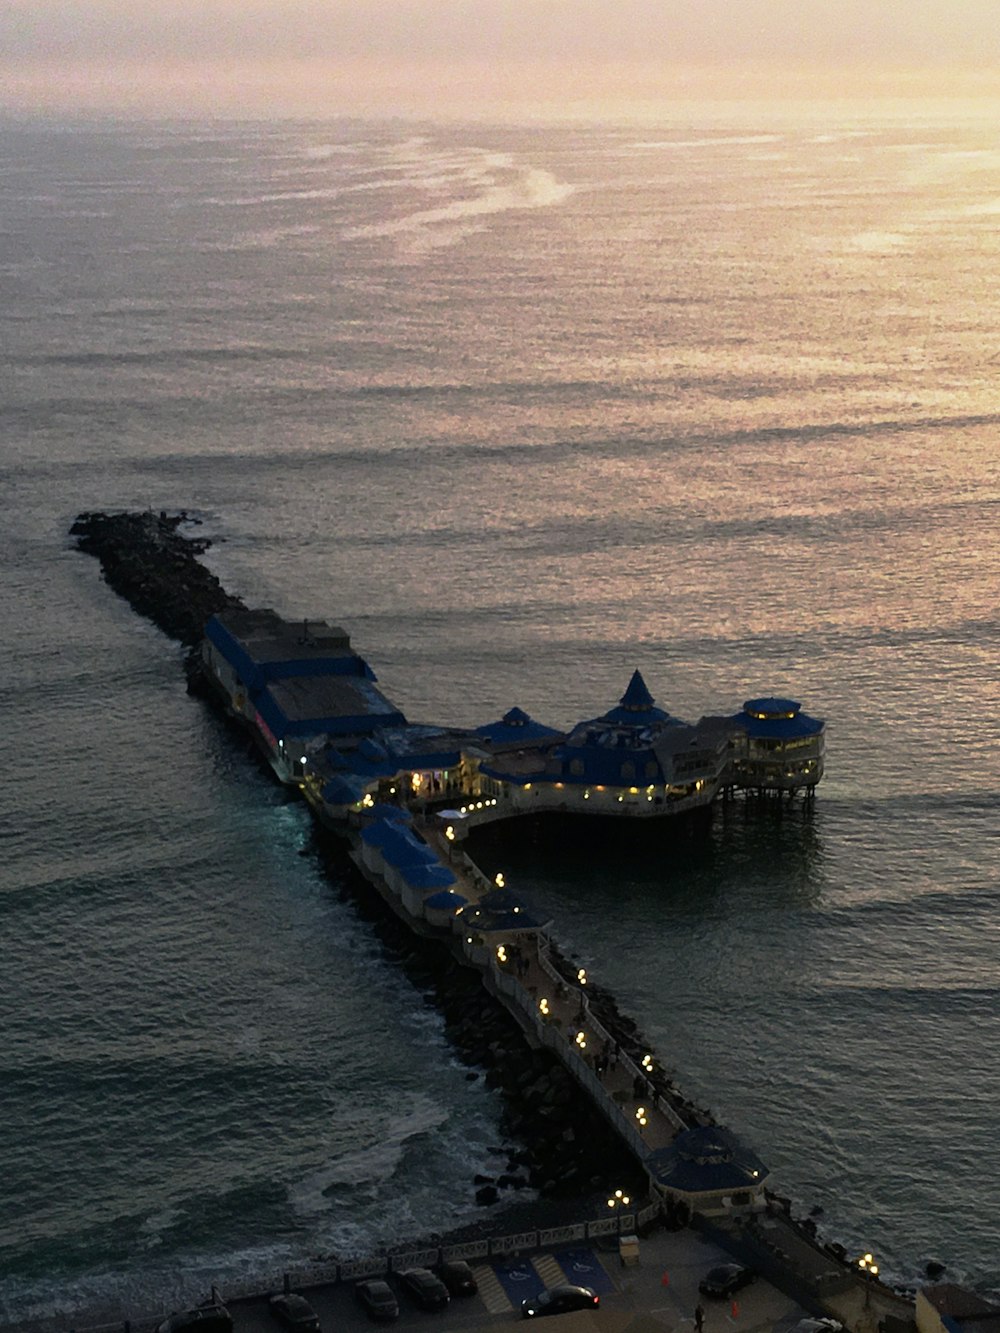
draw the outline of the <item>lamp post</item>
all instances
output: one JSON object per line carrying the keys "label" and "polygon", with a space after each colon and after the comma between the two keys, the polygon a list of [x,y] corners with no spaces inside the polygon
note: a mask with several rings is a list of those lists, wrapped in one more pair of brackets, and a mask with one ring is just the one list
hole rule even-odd
{"label": "lamp post", "polygon": [[[866,1277],[876,1280],[878,1279],[879,1267],[873,1260],[873,1254],[867,1252],[857,1260],[858,1267],[861,1273]],[[872,1301],[872,1292],[869,1284],[865,1294],[864,1308],[869,1311]]]}

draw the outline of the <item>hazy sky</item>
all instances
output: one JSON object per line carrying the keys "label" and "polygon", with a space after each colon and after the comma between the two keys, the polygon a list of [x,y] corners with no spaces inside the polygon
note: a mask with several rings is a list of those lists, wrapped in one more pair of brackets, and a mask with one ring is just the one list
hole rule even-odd
{"label": "hazy sky", "polygon": [[1000,95],[1000,0],[0,0],[0,105],[11,107],[100,108],[336,112],[471,109],[487,104],[549,104],[654,97],[935,93]]}

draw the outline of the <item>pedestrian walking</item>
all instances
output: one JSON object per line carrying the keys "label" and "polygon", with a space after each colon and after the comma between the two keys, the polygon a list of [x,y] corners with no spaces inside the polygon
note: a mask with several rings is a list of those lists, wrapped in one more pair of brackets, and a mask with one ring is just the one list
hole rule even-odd
{"label": "pedestrian walking", "polygon": [[696,1333],[703,1333],[705,1316],[705,1311],[703,1306],[699,1303],[695,1308],[694,1319]]}

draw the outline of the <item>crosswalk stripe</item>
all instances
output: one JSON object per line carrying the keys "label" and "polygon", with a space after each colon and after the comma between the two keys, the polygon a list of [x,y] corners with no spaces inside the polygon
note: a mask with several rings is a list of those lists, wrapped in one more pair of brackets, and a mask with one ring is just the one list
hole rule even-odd
{"label": "crosswalk stripe", "polygon": [[512,1305],[503,1287],[499,1281],[492,1267],[488,1265],[478,1265],[473,1270],[480,1296],[488,1312],[492,1314],[499,1314],[508,1312],[512,1309]]}

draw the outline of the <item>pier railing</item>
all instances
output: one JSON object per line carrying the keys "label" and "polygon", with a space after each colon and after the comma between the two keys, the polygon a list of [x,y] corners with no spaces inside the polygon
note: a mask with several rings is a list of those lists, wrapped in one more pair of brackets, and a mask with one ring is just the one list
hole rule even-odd
{"label": "pier railing", "polygon": [[[352,1282],[366,1277],[383,1276],[411,1267],[433,1267],[444,1260],[463,1259],[469,1262],[486,1262],[491,1259],[530,1253],[573,1242],[604,1240],[622,1234],[630,1234],[655,1222],[661,1215],[661,1203],[655,1199],[642,1209],[560,1227],[501,1234],[465,1242],[340,1262],[304,1266],[283,1272],[228,1283],[221,1290],[222,1300],[235,1300],[260,1296],[283,1289],[286,1278],[293,1289],[300,1290],[323,1285]],[[77,1333],[97,1333],[96,1329],[81,1327]]]}
{"label": "pier railing", "polygon": [[[581,986],[579,993],[579,1003],[585,1015],[586,1026],[599,1042],[619,1048],[617,1041],[594,1014],[585,991]],[[551,945],[547,939],[541,938],[538,947],[538,961],[544,972],[552,979],[554,986],[566,987],[568,983],[551,961]],[[667,1101],[655,1097],[656,1111],[668,1121],[675,1132],[687,1129],[688,1125]],[[630,1079],[647,1081],[648,1071],[644,1070],[626,1053],[618,1048],[617,1062],[623,1068]],[[595,1076],[581,1056],[577,1056],[577,1061],[592,1078],[591,1090],[597,1089],[603,1098],[607,1099],[607,1091]],[[648,1152],[648,1145],[644,1145],[641,1152]]]}

